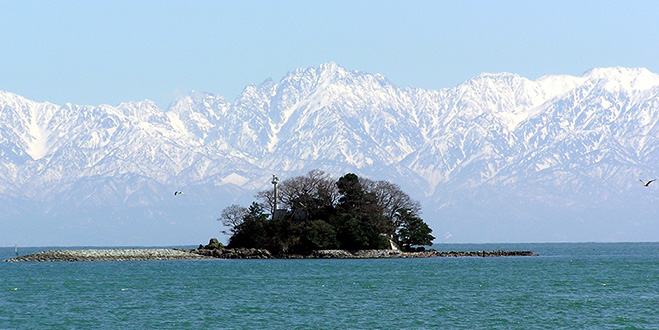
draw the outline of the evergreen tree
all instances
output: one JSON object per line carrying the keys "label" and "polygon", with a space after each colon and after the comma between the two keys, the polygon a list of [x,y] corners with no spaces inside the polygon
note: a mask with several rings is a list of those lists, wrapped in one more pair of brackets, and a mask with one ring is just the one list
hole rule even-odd
{"label": "evergreen tree", "polygon": [[266,227],[268,215],[263,212],[263,208],[260,204],[253,202],[248,209],[247,213],[245,214],[242,222],[236,228],[234,235],[230,237],[229,246],[230,247],[262,248],[267,239]]}
{"label": "evergreen tree", "polygon": [[375,195],[364,190],[357,175],[350,173],[340,178],[337,182],[337,186],[341,195],[337,209],[337,215],[334,223],[337,228],[339,240],[341,248],[353,250],[366,249],[378,249],[385,248],[388,242],[386,237],[381,234],[387,233],[386,219],[377,204]]}
{"label": "evergreen tree", "polygon": [[402,224],[398,231],[398,239],[404,249],[409,249],[414,245],[431,245],[433,240],[436,238],[431,235],[432,230],[419,216],[407,209],[402,209],[400,212],[400,217]]}

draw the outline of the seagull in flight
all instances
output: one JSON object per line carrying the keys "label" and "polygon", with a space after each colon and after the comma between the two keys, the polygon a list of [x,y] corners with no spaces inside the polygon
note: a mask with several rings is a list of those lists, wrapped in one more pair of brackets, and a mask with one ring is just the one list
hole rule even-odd
{"label": "seagull in flight", "polygon": [[181,191],[175,191],[174,194],[174,196],[180,195],[184,195],[186,194]]}
{"label": "seagull in flight", "polygon": [[653,179],[646,182],[640,179],[638,180],[641,181],[645,187],[648,187],[650,184],[651,183],[655,181],[657,179]]}

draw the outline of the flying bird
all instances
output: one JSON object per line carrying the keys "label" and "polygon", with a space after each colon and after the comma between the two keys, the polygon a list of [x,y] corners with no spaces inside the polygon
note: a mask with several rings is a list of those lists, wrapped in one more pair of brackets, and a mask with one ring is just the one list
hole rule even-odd
{"label": "flying bird", "polygon": [[174,196],[181,195],[186,195],[181,191],[175,191],[174,194]]}
{"label": "flying bird", "polygon": [[641,181],[645,187],[648,187],[650,184],[651,183],[655,181],[657,179],[653,179],[646,182],[640,179],[638,180]]}

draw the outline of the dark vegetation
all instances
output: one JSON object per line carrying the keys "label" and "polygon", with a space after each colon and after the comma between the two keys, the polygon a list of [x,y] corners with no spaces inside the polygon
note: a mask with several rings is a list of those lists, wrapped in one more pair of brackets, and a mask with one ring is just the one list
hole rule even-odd
{"label": "dark vegetation", "polygon": [[305,175],[285,180],[278,185],[277,211],[274,207],[274,190],[261,191],[256,196],[257,200],[247,208],[236,205],[231,205],[223,210],[219,219],[227,229],[223,232],[230,235],[229,248],[251,248],[266,249],[277,255],[290,254],[308,254],[315,250],[336,249],[353,250],[376,249],[390,249],[393,242],[404,250],[411,250],[415,246],[431,245],[434,239],[428,226],[420,217],[420,204],[413,200],[396,185],[385,181],[374,181],[349,173],[336,180],[322,171],[314,170]]}

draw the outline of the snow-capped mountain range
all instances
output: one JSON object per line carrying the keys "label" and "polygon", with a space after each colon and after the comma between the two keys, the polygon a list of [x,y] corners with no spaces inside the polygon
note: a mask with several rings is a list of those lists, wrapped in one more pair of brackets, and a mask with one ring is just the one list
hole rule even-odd
{"label": "snow-capped mountain range", "polygon": [[[579,76],[546,76],[533,81],[510,73],[480,75],[456,87],[437,90],[399,88],[381,75],[347,70],[333,63],[293,71],[278,82],[271,80],[246,87],[232,104],[220,96],[196,91],[174,101],[165,111],[150,101],[94,106],[34,102],[6,91],[0,94],[0,245],[136,245],[197,244],[220,234],[216,219],[222,209],[232,203],[248,204],[257,190],[269,188],[272,173],[283,179],[320,168],[337,176],[350,172],[395,183],[423,204],[423,217],[432,227],[438,242],[619,241],[656,240],[659,234],[659,185],[644,187],[638,179],[649,180],[659,175],[659,75],[642,68],[595,68]],[[173,190],[186,191],[186,195],[173,196]]]}

